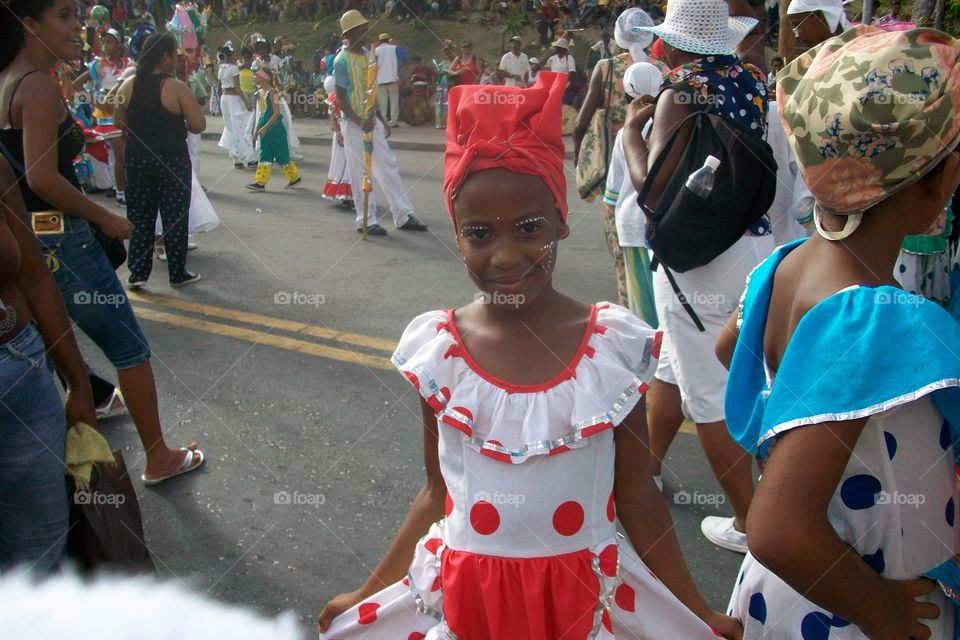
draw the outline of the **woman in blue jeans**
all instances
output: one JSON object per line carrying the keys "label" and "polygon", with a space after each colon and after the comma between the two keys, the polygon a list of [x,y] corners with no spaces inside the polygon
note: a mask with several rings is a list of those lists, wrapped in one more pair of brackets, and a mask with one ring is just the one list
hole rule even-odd
{"label": "woman in blue jeans", "polygon": [[[68,504],[63,460],[67,427],[81,421],[96,426],[91,388],[61,296],[32,235],[19,191],[15,187],[15,176],[6,162],[0,159],[0,191],[3,205],[0,209],[0,571],[21,563],[44,572],[55,565],[63,552],[68,526]],[[66,413],[46,360],[45,344],[49,345],[49,355],[67,383]]]}
{"label": "woman in blue jeans", "polygon": [[131,223],[83,196],[71,163],[84,144],[83,134],[68,113],[56,80],[49,72],[60,61],[77,59],[81,52],[81,28],[74,0],[5,0],[0,9],[7,12],[0,21],[0,142],[17,163],[12,162],[27,211],[34,215],[34,223],[48,226],[39,233],[41,248],[73,321],[93,340],[118,371],[119,384],[146,453],[144,483],[153,484],[198,468],[205,459],[195,443],[181,449],[168,448],[162,433],[155,380],[150,361],[150,349],[124,291],[94,233],[94,226],[109,238],[122,240],[130,237]]}

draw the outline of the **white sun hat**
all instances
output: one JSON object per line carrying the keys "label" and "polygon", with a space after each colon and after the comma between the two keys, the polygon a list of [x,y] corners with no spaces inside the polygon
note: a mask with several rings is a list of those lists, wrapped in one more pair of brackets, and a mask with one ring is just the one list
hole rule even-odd
{"label": "white sun hat", "polygon": [[658,67],[648,62],[637,62],[628,67],[624,75],[623,84],[625,92],[633,98],[639,98],[643,96],[658,96],[663,79],[663,75]]}
{"label": "white sun hat", "polygon": [[654,20],[642,9],[633,7],[623,11],[616,21],[614,31],[614,39],[617,45],[623,49],[631,51],[636,47],[642,50],[650,46],[653,41],[654,34],[634,29],[641,26],[650,27],[654,26]]}
{"label": "white sun hat", "polygon": [[553,42],[551,46],[564,49],[569,49],[569,43],[565,38],[561,38]]}
{"label": "white sun hat", "polygon": [[723,0],[670,0],[664,22],[658,26],[651,27],[645,26],[636,27],[635,30],[649,32],[659,36],[669,45],[686,52],[702,54],[724,55],[732,53],[736,47],[758,23],[758,19],[746,17],[730,17],[727,2]]}
{"label": "white sun hat", "polygon": [[836,32],[838,26],[842,26],[844,31],[850,28],[853,25],[847,17],[843,6],[847,4],[853,0],[792,0],[787,10],[788,15],[820,11],[823,15],[831,32]]}

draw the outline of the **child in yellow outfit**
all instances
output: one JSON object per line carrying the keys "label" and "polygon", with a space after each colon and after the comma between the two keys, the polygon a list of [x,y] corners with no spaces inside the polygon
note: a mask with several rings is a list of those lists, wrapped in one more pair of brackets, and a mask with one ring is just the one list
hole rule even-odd
{"label": "child in yellow outfit", "polygon": [[271,176],[274,162],[280,164],[282,172],[288,180],[287,188],[294,188],[302,182],[296,164],[291,161],[286,128],[283,122],[278,94],[274,86],[274,75],[271,69],[263,67],[255,75],[255,81],[259,88],[258,111],[261,114],[254,130],[253,139],[254,144],[260,139],[260,156],[254,183],[247,185],[247,189],[257,192],[264,192]]}

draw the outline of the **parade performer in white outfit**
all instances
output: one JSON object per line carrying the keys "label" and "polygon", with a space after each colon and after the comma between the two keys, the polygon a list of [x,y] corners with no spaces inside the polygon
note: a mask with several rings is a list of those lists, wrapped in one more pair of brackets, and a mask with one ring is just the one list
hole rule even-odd
{"label": "parade performer in white outfit", "polygon": [[[369,51],[363,46],[368,22],[357,10],[349,10],[340,20],[344,38],[351,43],[335,57],[334,74],[338,104],[342,112],[341,127],[353,193],[361,195],[364,170],[364,132],[371,131],[371,171],[374,184],[379,185],[386,193],[395,225],[398,229],[410,231],[426,231],[428,227],[413,214],[413,208],[400,179],[396,159],[387,142],[391,131],[378,112],[374,119],[363,118],[368,92],[376,92],[376,66]],[[388,233],[377,222],[375,197],[371,190],[368,205],[368,234],[382,236]],[[362,232],[363,206],[357,205],[357,231]]]}
{"label": "parade performer in white outfit", "polygon": [[322,194],[322,198],[334,201],[343,206],[353,206],[353,195],[344,146],[343,136],[340,127],[341,110],[337,104],[335,82],[333,76],[328,76],[324,81],[324,87],[331,113],[330,122],[334,135],[331,146],[331,154],[328,172],[328,178]]}
{"label": "parade performer in white outfit", "polygon": [[228,151],[236,168],[252,167],[257,165],[253,146],[246,133],[253,114],[250,104],[239,88],[239,68],[236,63],[236,54],[229,40],[219,51],[220,66],[218,76],[222,91],[220,103],[223,116],[224,126],[219,145]]}

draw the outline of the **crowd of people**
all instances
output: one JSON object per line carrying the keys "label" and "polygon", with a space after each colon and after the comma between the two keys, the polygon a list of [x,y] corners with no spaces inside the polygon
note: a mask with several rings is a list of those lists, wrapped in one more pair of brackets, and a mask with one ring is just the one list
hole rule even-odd
{"label": "crowd of people", "polygon": [[[613,27],[588,49],[596,55],[579,68],[554,0],[537,6],[545,62],[529,56],[519,35],[494,66],[475,53],[471,40],[440,42],[440,58],[431,66],[407,52],[361,10],[340,4],[338,43],[317,52],[307,73],[282,39],[223,44],[211,59],[203,44],[203,11],[193,3],[114,3],[107,17],[92,7],[78,19],[75,0],[4,0],[0,54],[0,572],[26,561],[42,572],[58,568],[69,524],[63,457],[68,430],[129,411],[147,456],[142,482],[153,486],[199,468],[206,458],[197,443],[168,447],[160,421],[150,348],[115,270],[128,263],[127,290],[148,288],[154,257],[165,259],[171,287],[200,281],[186,266],[192,235],[216,226],[217,217],[199,182],[199,137],[210,114],[223,116],[220,148],[238,171],[254,170],[250,193],[268,192],[275,164],[291,189],[301,185],[290,85],[317,96],[333,132],[324,196],[356,211],[356,232],[383,237],[373,185],[379,186],[398,231],[426,232],[405,190],[389,140],[409,100],[433,101],[435,126],[446,130],[443,194],[466,273],[486,297],[465,307],[424,312],[406,327],[391,361],[421,396],[425,482],[383,558],[359,586],[327,601],[317,618],[320,638],[510,638],[953,639],[960,633],[956,447],[960,445],[960,241],[953,210],[960,188],[960,41],[936,30],[851,24],[841,0],[793,0],[786,12],[804,53],[791,60],[768,55],[765,7],[742,0],[672,0],[667,7],[584,3],[575,19],[607,16]],[[667,463],[670,446],[684,421],[690,421],[733,514],[706,517],[699,528],[710,543],[745,556],[725,610],[710,608],[682,554],[663,489],[685,474]],[[552,281],[562,242],[570,233],[562,112],[578,107],[572,138],[577,195],[600,204],[618,300],[586,303],[562,295]],[[86,365],[72,327],[85,333],[116,369],[116,385]],[[167,30],[145,23],[127,37],[117,30],[118,12],[164,13]],[[111,296],[108,305],[80,302],[89,291]],[[524,496],[509,510],[491,496]],[[262,9],[254,1],[209,10]],[[106,192],[125,216],[96,202]]]}

